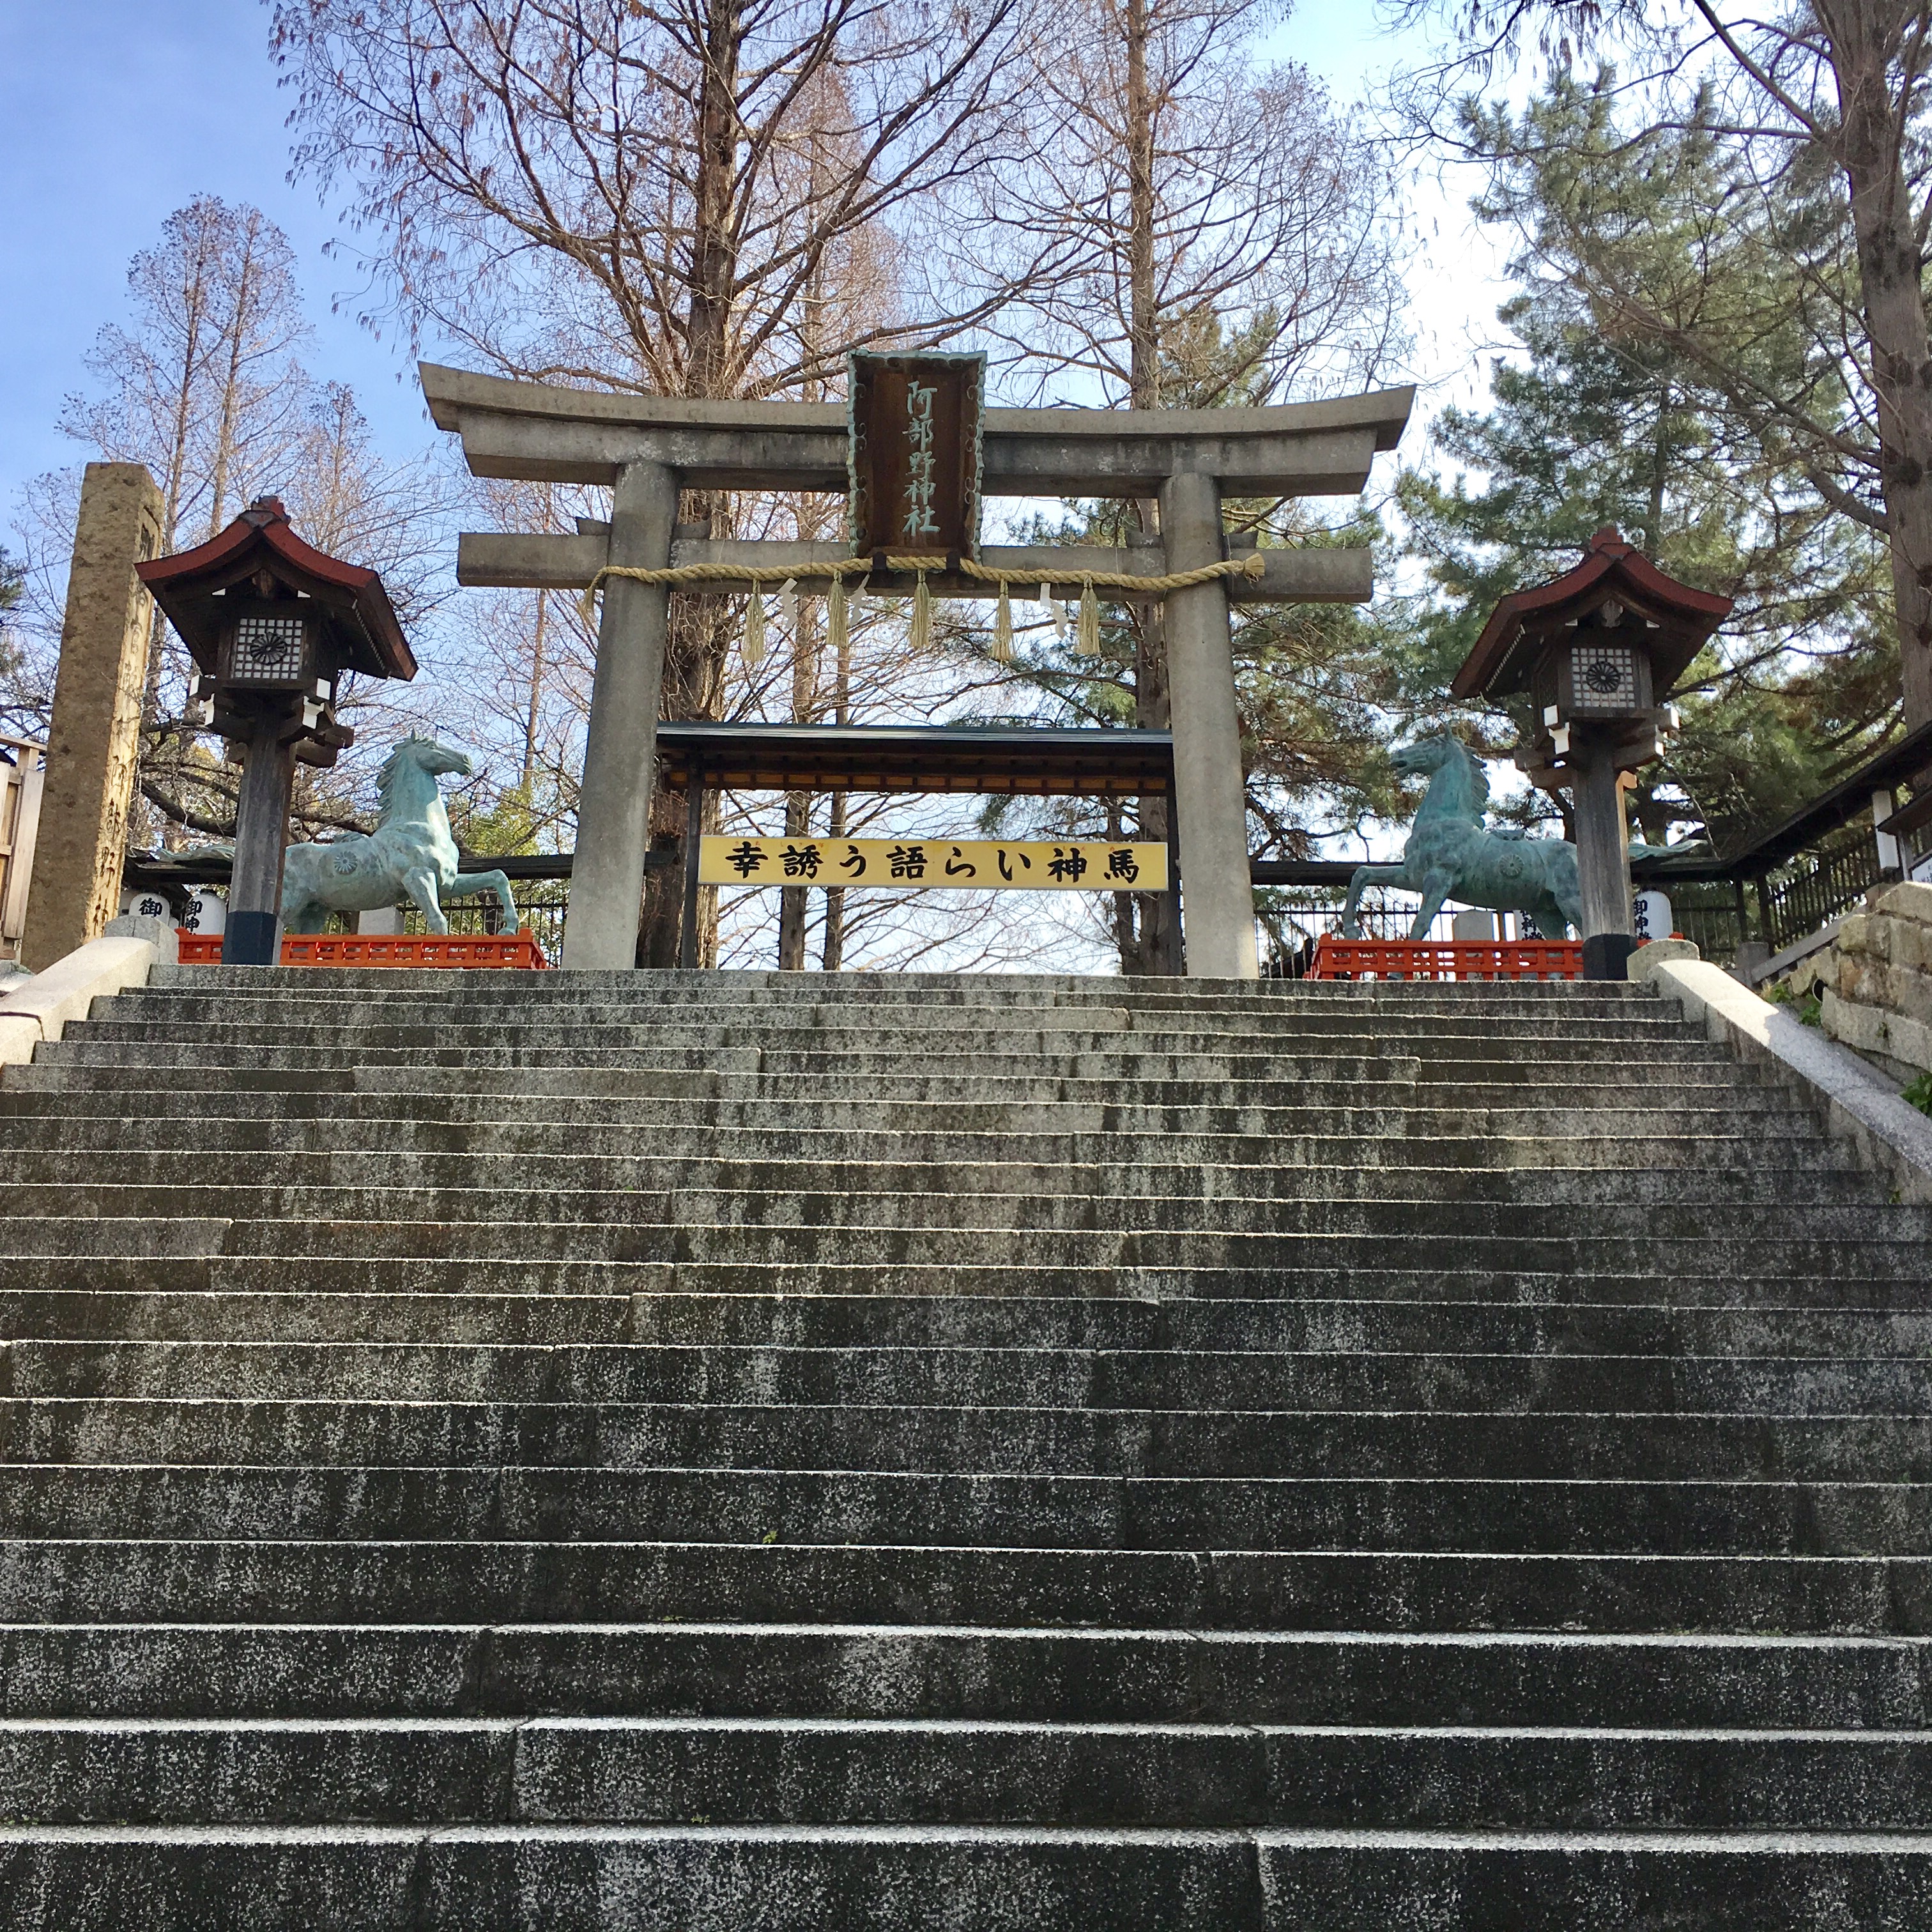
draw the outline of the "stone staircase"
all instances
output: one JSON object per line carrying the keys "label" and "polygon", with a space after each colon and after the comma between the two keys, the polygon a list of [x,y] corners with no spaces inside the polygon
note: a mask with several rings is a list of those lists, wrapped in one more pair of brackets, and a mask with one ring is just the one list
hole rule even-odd
{"label": "stone staircase", "polygon": [[235,971],[161,972],[0,1084],[0,1922],[10,1928],[1112,1928],[1450,1932],[1456,1928],[1921,1928],[1932,1924],[1932,1219],[1850,1164],[1794,1097],[1630,987],[1262,986],[1035,979]]}

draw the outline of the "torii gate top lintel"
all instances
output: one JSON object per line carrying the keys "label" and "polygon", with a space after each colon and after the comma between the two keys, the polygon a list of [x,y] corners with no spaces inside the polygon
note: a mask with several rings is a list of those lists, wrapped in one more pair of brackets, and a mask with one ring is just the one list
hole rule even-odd
{"label": "torii gate top lintel", "polygon": [[[493,478],[611,484],[628,462],[650,460],[676,470],[688,486],[844,491],[847,479],[847,418],[842,403],[691,400],[526,382],[424,363],[418,368],[433,419],[440,428],[461,434],[472,473]],[[982,417],[986,494],[1013,496],[1155,494],[1168,476],[1187,472],[1216,476],[1232,495],[1353,495],[1366,486],[1373,455],[1394,449],[1411,412],[1414,390],[1406,388],[1330,400],[1238,410],[1134,411],[1078,409],[986,409]]]}

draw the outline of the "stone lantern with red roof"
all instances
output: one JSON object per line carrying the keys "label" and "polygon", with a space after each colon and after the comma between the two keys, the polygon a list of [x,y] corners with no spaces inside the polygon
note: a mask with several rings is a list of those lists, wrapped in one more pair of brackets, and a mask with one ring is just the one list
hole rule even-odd
{"label": "stone lantern with red roof", "polygon": [[1676,724],[1668,694],[1732,609],[1730,599],[1676,582],[1606,525],[1594,535],[1579,565],[1550,582],[1505,596],[1498,603],[1450,688],[1456,698],[1492,700],[1527,690],[1532,705],[1532,742],[1518,761],[1540,787],[1570,789],[1574,800],[1586,976],[1619,978],[1634,943],[1628,831],[1619,775],[1664,754],[1665,737]]}
{"label": "stone lantern with red roof", "polygon": [[212,727],[242,752],[243,764],[223,964],[270,964],[278,957],[281,876],[295,763],[328,767],[354,737],[334,717],[340,679],[348,671],[374,678],[412,679],[418,668],[377,572],[326,556],[296,536],[279,499],[263,496],[210,541],[194,549],[136,565],[139,574],[186,644],[197,668],[189,722]]}

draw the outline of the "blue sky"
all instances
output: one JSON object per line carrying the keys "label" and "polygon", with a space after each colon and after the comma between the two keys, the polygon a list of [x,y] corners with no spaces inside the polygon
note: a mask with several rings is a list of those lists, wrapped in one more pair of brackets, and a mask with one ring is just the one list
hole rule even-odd
{"label": "blue sky", "polygon": [[[289,185],[288,94],[278,88],[266,51],[268,15],[260,0],[9,0],[0,7],[0,182],[8,211],[11,275],[0,310],[0,526],[22,480],[86,454],[55,429],[63,396],[86,383],[81,358],[100,326],[123,315],[127,261],[156,240],[165,217],[199,191],[254,202],[285,229],[296,247],[316,336],[310,360],[317,374],[352,383],[385,447],[400,454],[434,436],[400,344],[377,340],[357,324],[352,268],[321,254],[336,224],[310,185]],[[1496,298],[1485,276],[1492,251],[1471,248],[1466,220],[1430,190],[1424,196],[1422,226],[1431,243],[1412,279],[1426,368],[1450,377],[1469,364],[1465,338],[1486,323]],[[1275,36],[1274,50],[1303,62],[1346,100],[1388,64],[1396,49],[1377,29],[1371,5],[1312,0]],[[1412,430],[1405,452],[1414,454],[1422,439]]]}

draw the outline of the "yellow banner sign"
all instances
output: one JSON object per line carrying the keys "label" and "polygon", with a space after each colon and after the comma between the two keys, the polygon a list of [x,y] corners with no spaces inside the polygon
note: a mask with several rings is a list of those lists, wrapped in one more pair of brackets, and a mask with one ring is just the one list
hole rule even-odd
{"label": "yellow banner sign", "polygon": [[699,877],[702,883],[730,886],[854,886],[922,889],[1022,889],[1058,891],[1165,891],[1168,886],[1168,851],[1165,843],[1121,842],[1118,843],[929,839],[858,839],[710,836],[701,841]]}

